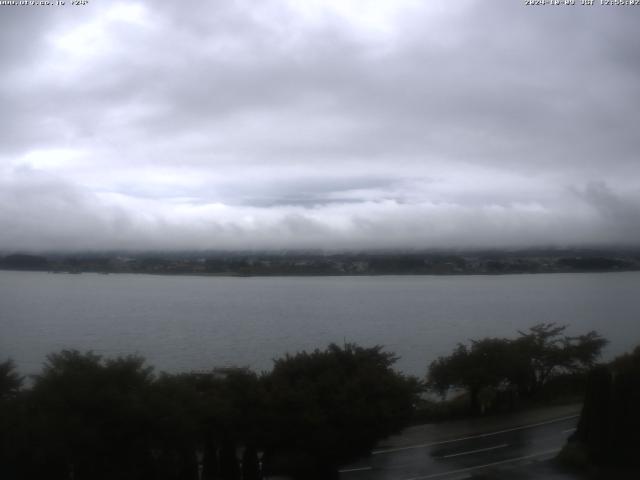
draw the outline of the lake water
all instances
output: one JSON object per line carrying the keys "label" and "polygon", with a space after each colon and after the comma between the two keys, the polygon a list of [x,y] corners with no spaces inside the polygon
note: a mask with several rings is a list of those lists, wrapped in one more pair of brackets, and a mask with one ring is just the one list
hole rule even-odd
{"label": "lake water", "polygon": [[0,271],[0,359],[11,356],[24,374],[38,372],[47,354],[65,348],[90,349],[105,355],[139,353],[160,370],[179,371],[231,365],[247,366],[259,371],[269,369],[273,358],[304,349],[322,348],[329,343],[355,342],[365,347],[380,344],[402,356],[396,366],[404,372],[424,376],[428,363],[439,355],[448,354],[457,342],[488,336],[515,336],[517,331],[541,322],[568,323],[570,335],[595,329],[611,341],[605,352],[607,359],[640,344],[640,272],[623,273],[480,276],[285,277],[215,277],[83,274],[79,275]]}

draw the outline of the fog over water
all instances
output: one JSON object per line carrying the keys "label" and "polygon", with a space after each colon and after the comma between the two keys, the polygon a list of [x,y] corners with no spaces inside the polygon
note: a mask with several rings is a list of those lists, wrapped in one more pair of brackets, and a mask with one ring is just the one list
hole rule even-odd
{"label": "fog over water", "polygon": [[248,366],[259,371],[271,368],[273,358],[304,349],[324,348],[328,343],[355,342],[364,346],[380,344],[402,356],[396,367],[408,373],[424,376],[428,363],[439,355],[448,354],[457,342],[489,336],[516,336],[518,331],[540,322],[556,322],[569,325],[568,334],[581,334],[594,329],[611,341],[605,352],[608,359],[640,344],[640,298],[637,294],[640,273],[556,274],[484,276],[281,277],[252,278],[82,274],[78,275],[0,271],[0,353],[13,357],[22,373],[37,373],[47,354],[63,348],[91,349],[107,356],[140,353],[160,370],[179,371],[231,365]]}
{"label": "fog over water", "polygon": [[80,249],[375,248],[559,245],[638,245],[640,239],[640,136],[637,129],[640,106],[640,8],[593,5],[526,7],[524,1],[290,0],[188,2],[135,0],[88,3],[85,7],[0,7],[0,66],[4,88],[0,89],[3,126],[0,130],[0,250]]}

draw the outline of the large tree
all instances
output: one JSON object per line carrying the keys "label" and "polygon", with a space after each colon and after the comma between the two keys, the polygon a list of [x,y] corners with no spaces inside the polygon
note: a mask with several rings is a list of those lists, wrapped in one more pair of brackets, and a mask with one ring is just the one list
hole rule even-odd
{"label": "large tree", "polygon": [[520,337],[515,340],[513,345],[517,354],[518,367],[517,371],[517,378],[512,379],[517,386],[520,393],[526,396],[534,396],[553,376],[563,373],[570,373],[585,372],[593,366],[599,357],[603,347],[609,342],[594,331],[575,337],[564,335],[567,326],[553,323],[542,323],[533,326],[526,332],[519,331]]}
{"label": "large tree", "polygon": [[443,394],[453,388],[464,388],[469,395],[471,412],[478,413],[482,410],[479,399],[481,391],[486,388],[496,389],[501,388],[517,390],[521,396],[532,397],[552,378],[558,374],[584,372],[594,365],[607,341],[594,331],[574,337],[564,335],[567,326],[559,326],[553,323],[543,323],[532,327],[515,339],[501,338],[487,338],[479,340],[472,340],[469,345],[459,344],[450,355],[440,357],[431,363],[428,370],[427,383],[433,390]]}
{"label": "large tree", "polygon": [[272,373],[265,378],[271,416],[270,431],[271,450],[300,460],[298,476],[306,478],[313,474],[320,478],[329,478],[337,465],[369,450],[379,440],[403,427],[412,415],[419,389],[418,380],[399,374],[392,367],[397,358],[392,354],[384,352],[380,346],[364,348],[351,344],[340,346],[333,344],[326,349],[289,355],[276,361]]}
{"label": "large tree", "polygon": [[127,357],[103,360],[99,355],[74,351],[64,351],[48,356],[41,374],[35,377],[33,387],[29,395],[31,413],[29,426],[33,437],[32,454],[38,461],[40,472],[33,472],[34,476],[46,473],[47,478],[67,478],[71,476],[78,480],[89,479],[113,478],[118,475],[122,478],[141,477],[146,467],[145,462],[149,456],[147,439],[145,433],[150,420],[147,407],[146,392],[153,379],[151,368],[144,365],[144,360],[138,357]]}
{"label": "large tree", "polygon": [[17,471],[13,468],[17,462],[14,461],[22,445],[26,445],[26,441],[23,420],[26,418],[20,396],[23,379],[17,372],[13,361],[9,358],[7,361],[0,363],[0,478],[17,478]]}
{"label": "large tree", "polygon": [[24,378],[19,375],[16,370],[15,364],[12,359],[9,359],[4,362],[0,363],[0,400],[15,396],[19,391],[23,383]]}
{"label": "large tree", "polygon": [[452,388],[462,388],[468,392],[470,400],[470,408],[473,413],[479,413],[482,409],[480,402],[480,392],[486,388],[496,388],[508,381],[513,375],[514,353],[511,340],[497,338],[487,338],[480,340],[472,340],[469,346],[459,343],[450,356],[443,356],[431,363],[428,373],[428,385],[443,396]]}
{"label": "large tree", "polygon": [[201,451],[205,477],[215,472],[225,478],[239,478],[236,448],[243,448],[246,453],[243,465],[243,479],[250,480],[256,479],[257,467],[256,449],[265,445],[265,392],[260,377],[250,370],[242,368],[224,368],[198,373],[174,374],[162,374],[153,385],[148,406],[154,420],[151,426],[153,445],[162,473],[159,478],[181,478],[180,473],[196,467],[195,451]]}
{"label": "large tree", "polygon": [[640,345],[633,352],[620,356],[608,365],[594,368],[589,374],[584,404],[576,432],[572,436],[566,453],[574,449],[583,451],[591,463],[631,467],[636,476],[627,476],[623,478],[637,478],[637,473],[640,466],[640,438],[638,434],[640,427]]}

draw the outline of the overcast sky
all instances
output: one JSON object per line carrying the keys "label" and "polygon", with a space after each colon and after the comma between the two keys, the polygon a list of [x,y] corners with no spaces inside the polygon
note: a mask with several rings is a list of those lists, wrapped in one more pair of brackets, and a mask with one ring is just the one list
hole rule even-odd
{"label": "overcast sky", "polygon": [[0,113],[0,249],[317,248],[386,248],[640,245],[640,6],[524,6],[524,0],[482,1],[345,0],[91,1],[85,6],[0,6]]}

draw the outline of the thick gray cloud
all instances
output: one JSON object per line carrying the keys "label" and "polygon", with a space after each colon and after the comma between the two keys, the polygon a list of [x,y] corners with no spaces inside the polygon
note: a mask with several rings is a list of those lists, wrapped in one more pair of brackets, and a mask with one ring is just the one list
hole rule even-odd
{"label": "thick gray cloud", "polygon": [[205,2],[91,2],[86,7],[0,7],[0,63],[3,72],[0,99],[4,121],[0,134],[0,248],[243,248],[316,247],[325,248],[638,244],[640,239],[640,175],[638,117],[640,102],[640,34],[637,30],[640,7],[576,6],[525,7],[523,2],[466,0],[450,4],[406,0],[248,1]]}

